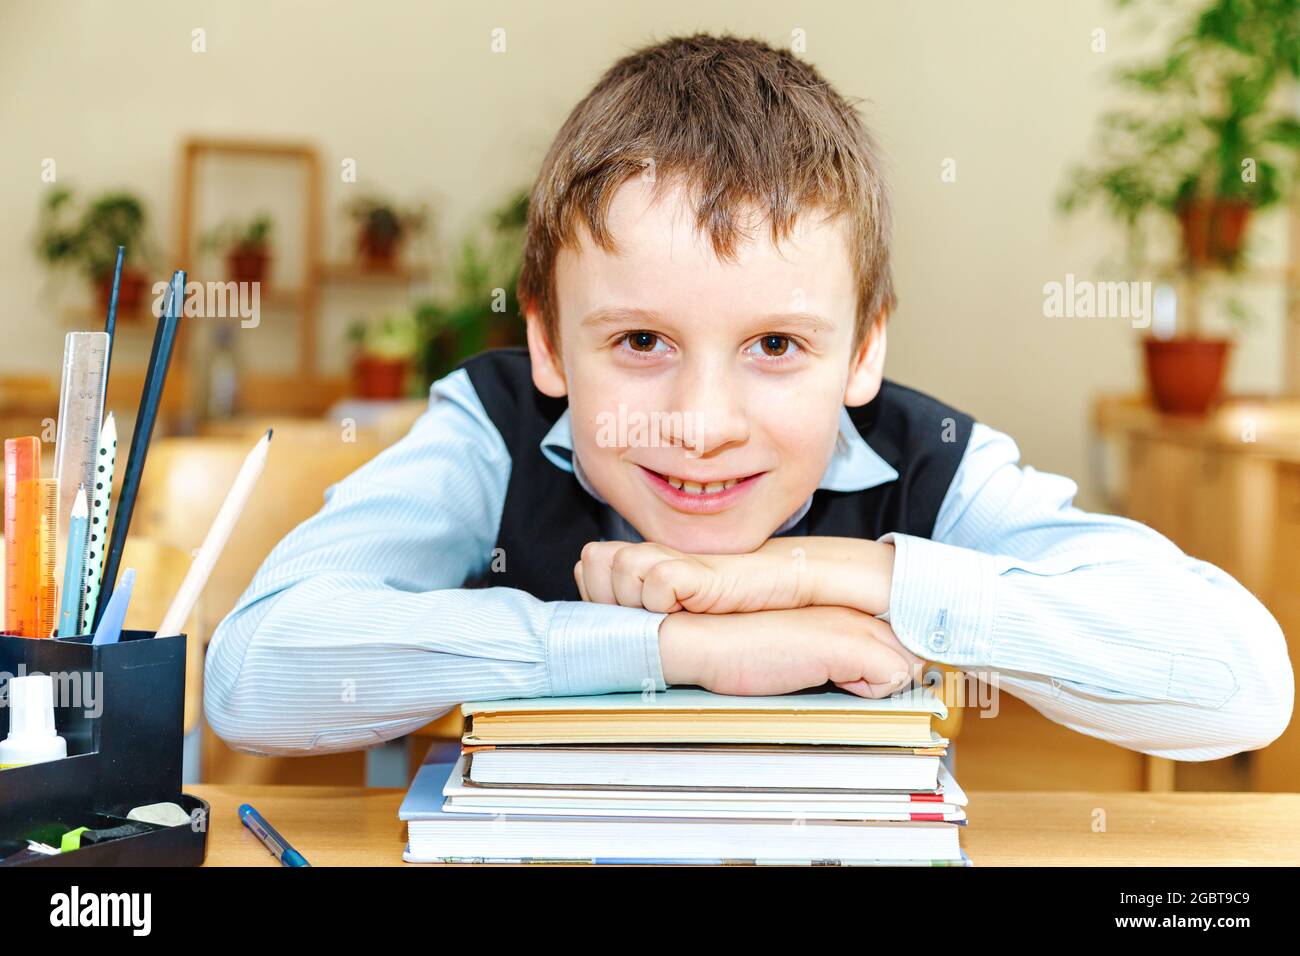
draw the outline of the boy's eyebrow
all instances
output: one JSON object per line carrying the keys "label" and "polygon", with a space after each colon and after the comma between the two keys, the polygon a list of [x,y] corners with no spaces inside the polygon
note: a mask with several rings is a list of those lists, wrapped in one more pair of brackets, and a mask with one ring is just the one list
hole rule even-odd
{"label": "boy's eyebrow", "polygon": [[[662,322],[662,318],[656,311],[633,307],[598,307],[586,315],[579,324],[583,327],[595,327],[619,324],[637,324],[656,325]],[[757,321],[771,328],[798,326],[810,332],[834,332],[834,324],[818,314],[806,312],[781,312],[760,317]]]}
{"label": "boy's eyebrow", "polygon": [[803,312],[788,312],[786,313],[774,313],[762,317],[762,321],[770,324],[775,328],[781,327],[800,326],[810,332],[833,332],[835,327],[831,321],[815,313]]}
{"label": "boy's eyebrow", "polygon": [[642,322],[648,324],[658,324],[661,320],[659,314],[653,311],[634,307],[616,307],[602,306],[593,310],[584,317],[579,324],[583,327],[594,327],[617,324]]}

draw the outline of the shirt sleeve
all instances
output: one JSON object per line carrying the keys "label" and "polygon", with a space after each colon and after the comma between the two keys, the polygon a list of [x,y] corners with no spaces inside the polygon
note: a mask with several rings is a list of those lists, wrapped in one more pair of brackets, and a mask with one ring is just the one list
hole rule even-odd
{"label": "shirt sleeve", "polygon": [[919,656],[969,671],[1027,701],[1044,715],[1075,730],[1151,755],[1183,760],[1208,760],[1264,746],[1279,736],[1290,721],[1295,687],[1284,637],[1275,619],[1254,596],[1222,570],[1189,556],[1156,531],[1126,518],[1088,513],[1072,505],[1078,486],[1067,478],[1019,466],[1019,450],[1011,437],[976,423],[961,464],[938,515],[932,540],[903,534],[885,535],[897,547],[888,619],[902,643]]}
{"label": "shirt sleeve", "polygon": [[404,438],[325,493],[325,506],[275,547],[210,642],[205,665],[205,713],[214,731],[237,749],[264,754],[307,754],[367,747],[411,732],[463,701],[513,697],[574,695],[665,688],[658,651],[658,627],[665,615],[638,609],[576,601],[544,602],[517,588],[463,586],[488,569],[502,512],[510,469],[509,453],[462,368],[432,386],[430,406]]}

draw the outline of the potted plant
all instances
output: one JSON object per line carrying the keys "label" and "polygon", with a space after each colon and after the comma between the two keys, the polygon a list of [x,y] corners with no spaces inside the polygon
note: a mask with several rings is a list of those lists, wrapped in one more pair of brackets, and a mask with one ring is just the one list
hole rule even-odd
{"label": "potted plant", "polygon": [[220,250],[224,252],[229,277],[236,282],[261,283],[268,281],[271,260],[270,241],[273,225],[269,215],[262,213],[246,222],[227,223],[205,237],[202,247],[207,250]]}
{"label": "potted plant", "polygon": [[357,253],[365,268],[376,271],[390,271],[395,268],[400,250],[404,241],[423,230],[427,222],[428,212],[424,206],[401,209],[386,200],[375,197],[364,197],[353,202],[348,208],[357,228],[356,239]]}
{"label": "potted plant", "polygon": [[100,306],[106,311],[110,301],[118,248],[123,245],[126,250],[119,290],[119,314],[129,316],[139,311],[149,282],[142,265],[147,252],[145,242],[146,216],[142,200],[127,192],[110,192],[93,199],[78,216],[73,209],[73,192],[66,187],[50,190],[43,207],[38,236],[38,254],[51,268],[70,267],[80,270],[93,288]]}
{"label": "potted plant", "polygon": [[[1137,265],[1145,258],[1145,229],[1154,218],[1177,223],[1181,252],[1179,270],[1192,289],[1208,271],[1230,273],[1240,267],[1251,215],[1286,198],[1300,168],[1300,122],[1276,104],[1280,87],[1300,75],[1300,36],[1294,28],[1296,0],[1214,0],[1199,10],[1159,62],[1119,73],[1120,84],[1137,94],[1138,109],[1112,112],[1103,117],[1099,164],[1076,166],[1059,204],[1067,214],[1097,198],[1126,227],[1129,259]],[[1143,340],[1149,389],[1158,407],[1167,412],[1203,414],[1220,393],[1232,341],[1203,335],[1194,308],[1179,336]]]}
{"label": "potted plant", "polygon": [[420,327],[420,366],[426,385],[452,370],[462,360],[487,348],[521,344],[526,340],[516,294],[528,208],[528,193],[520,190],[492,212],[484,224],[462,239],[453,261],[449,288],[442,294],[421,302],[414,310]]}
{"label": "potted plant", "polygon": [[418,349],[418,324],[415,315],[408,310],[388,314],[373,322],[355,321],[349,329],[349,338],[354,347],[352,366],[353,390],[357,397],[374,400],[389,400],[401,398],[408,393],[408,381]]}

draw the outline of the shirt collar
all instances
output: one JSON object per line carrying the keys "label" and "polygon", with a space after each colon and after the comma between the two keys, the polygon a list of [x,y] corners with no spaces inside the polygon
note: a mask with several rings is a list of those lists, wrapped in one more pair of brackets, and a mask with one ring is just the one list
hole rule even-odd
{"label": "shirt collar", "polygon": [[[867,444],[852,421],[847,408],[842,407],[835,449],[817,489],[843,492],[864,490],[898,479],[898,472]],[[570,411],[566,408],[542,440],[540,446],[543,455],[557,467],[574,474],[582,487],[601,503],[608,504],[591,486],[573,452]],[[801,508],[777,530],[777,534],[792,527],[811,506],[811,495]]]}

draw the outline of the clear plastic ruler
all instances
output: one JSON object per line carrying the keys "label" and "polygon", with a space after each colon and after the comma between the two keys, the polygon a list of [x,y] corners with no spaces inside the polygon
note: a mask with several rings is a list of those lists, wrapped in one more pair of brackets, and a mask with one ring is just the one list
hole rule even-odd
{"label": "clear plastic ruler", "polygon": [[37,614],[34,637],[49,638],[56,631],[58,612],[58,590],[54,571],[56,559],[54,532],[59,503],[58,487],[54,479],[41,479],[36,482],[41,516],[37,563],[38,575],[36,594]]}
{"label": "clear plastic ruler", "polygon": [[107,332],[73,331],[66,335],[56,439],[54,477],[58,487],[57,532],[55,539],[55,582],[61,582],[64,568],[71,509],[79,487],[93,488],[105,393],[109,336]]}

